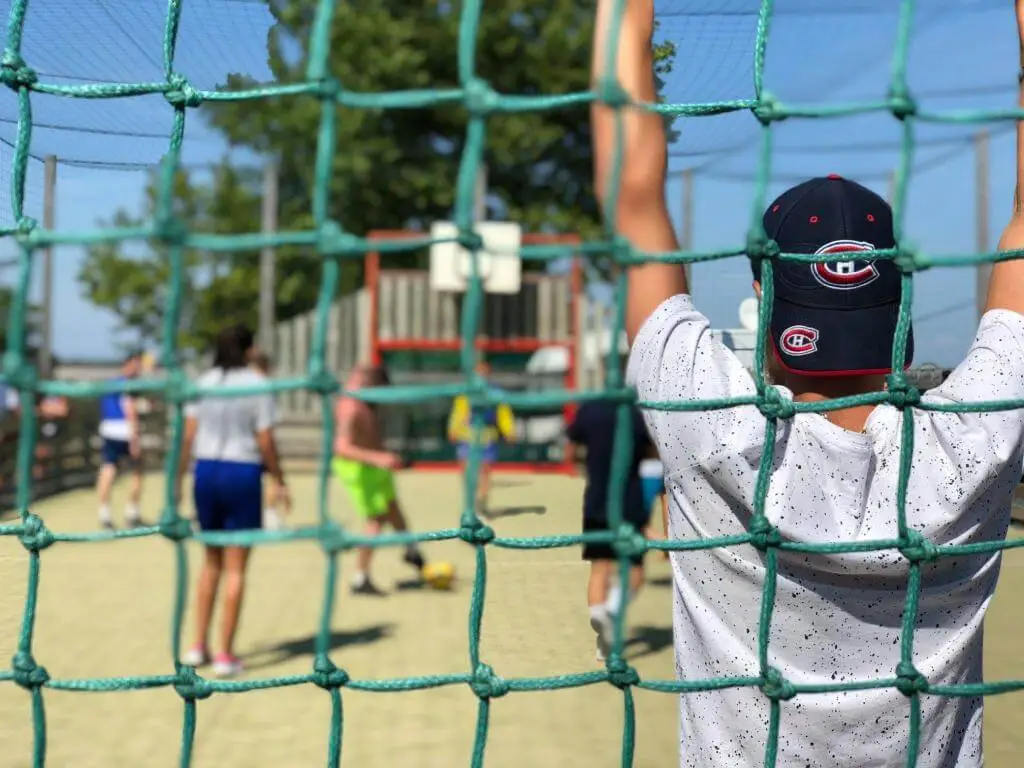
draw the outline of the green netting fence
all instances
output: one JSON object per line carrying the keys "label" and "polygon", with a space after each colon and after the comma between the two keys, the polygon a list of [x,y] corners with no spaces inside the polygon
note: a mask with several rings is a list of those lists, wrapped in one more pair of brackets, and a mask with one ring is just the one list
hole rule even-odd
{"label": "green netting fence", "polygon": [[[328,309],[335,294],[341,260],[359,258],[370,249],[386,253],[422,248],[430,239],[369,242],[343,230],[329,216],[328,181],[336,141],[336,104],[366,109],[407,109],[450,104],[464,106],[469,114],[458,182],[456,217],[461,245],[475,251],[482,244],[471,228],[474,182],[484,149],[489,115],[573,108],[586,120],[584,106],[597,98],[620,108],[629,102],[615,81],[600,82],[597,91],[537,97],[497,93],[474,73],[474,47],[483,0],[463,0],[457,56],[460,88],[356,94],[329,75],[328,59],[333,2],[319,0],[311,36],[305,82],[230,92],[198,91],[173,65],[182,1],[169,0],[164,40],[162,82],[71,86],[44,84],[20,54],[29,0],[15,0],[11,6],[0,80],[17,94],[19,116],[11,195],[15,225],[0,231],[20,248],[17,296],[8,324],[8,348],[3,358],[2,379],[20,392],[22,426],[17,458],[17,522],[0,526],[0,535],[16,536],[28,551],[28,586],[23,620],[10,670],[0,671],[0,683],[14,683],[30,692],[34,734],[32,765],[43,766],[46,755],[45,690],[116,691],[172,686],[184,701],[180,765],[191,765],[199,701],[219,692],[236,692],[310,683],[328,693],[332,716],[324,723],[328,766],[340,764],[343,741],[343,690],[404,691],[467,684],[479,699],[472,765],[483,766],[491,701],[512,692],[549,690],[605,683],[623,690],[622,766],[633,765],[635,733],[634,687],[677,694],[741,686],[758,687],[771,702],[764,765],[776,764],[781,701],[805,694],[896,686],[908,698],[911,713],[905,762],[913,767],[920,742],[920,696],[983,696],[1024,688],[1024,681],[934,686],[914,668],[913,641],[922,563],[943,556],[975,555],[1024,544],[1024,540],[938,547],[907,526],[905,500],[913,446],[913,408],[925,406],[901,373],[890,376],[887,391],[820,403],[790,403],[765,383],[763,358],[755,366],[757,397],[697,402],[642,402],[641,406],[666,410],[702,410],[754,405],[767,419],[766,442],[756,489],[755,513],[747,534],[700,540],[649,542],[622,521],[621,499],[630,452],[629,405],[636,396],[624,387],[618,365],[611,364],[605,391],[502,394],[501,399],[514,407],[550,407],[574,400],[607,398],[621,403],[611,487],[610,531],[542,538],[501,538],[475,515],[473,504],[479,452],[471,458],[465,479],[465,505],[456,527],[422,534],[384,536],[370,540],[344,530],[327,515],[328,465],[333,436],[332,403],[341,385],[323,361]],[[184,375],[176,345],[182,300],[184,250],[229,251],[300,245],[317,252],[323,271],[316,330],[305,377],[273,381],[271,391],[306,389],[322,396],[324,431],[316,526],[282,532],[193,533],[169,487],[158,526],[111,533],[56,533],[31,508],[32,459],[37,426],[32,406],[36,393],[86,399],[118,391],[163,397],[172,411],[172,446],[166,458],[166,475],[173,476],[179,459],[183,424],[182,405],[191,398],[255,394],[269,387],[200,390]],[[610,542],[616,548],[625,580],[629,555],[651,548],[685,551],[748,544],[763,552],[767,572],[758,635],[760,675],[742,678],[697,680],[642,680],[622,656],[623,616],[616,622],[615,645],[604,670],[542,678],[503,679],[479,655],[487,580],[486,546],[531,549],[577,546],[586,541]],[[164,378],[117,385],[42,381],[26,354],[26,309],[34,255],[41,247],[146,240],[167,248],[172,265],[163,338]],[[42,551],[51,545],[156,535],[164,536],[176,547],[176,581],[171,614],[171,655],[166,676],[52,680],[32,652]],[[180,662],[180,634],[186,599],[186,539],[207,543],[255,545],[304,539],[319,541],[327,561],[323,606],[313,667],[306,675],[235,681],[208,681]],[[193,233],[172,213],[172,181],[179,161],[188,110],[207,101],[317,96],[323,104],[316,159],[312,230],[228,235]],[[391,546],[459,538],[476,549],[476,569],[469,619],[469,661],[466,673],[383,680],[354,680],[328,654],[339,554],[355,546]],[[31,140],[33,92],[76,98],[103,99],[163,93],[175,114],[154,220],[142,228],[81,232],[46,231],[24,215],[25,181]],[[785,542],[763,513],[778,419],[859,404],[888,402],[903,412],[901,478],[894,504],[899,526],[897,538],[853,544]],[[909,562],[908,596],[903,619],[900,663],[889,678],[826,685],[794,685],[768,664],[768,641],[773,611],[779,550],[808,553],[861,552],[897,548]],[[745,247],[724,251],[644,255],[616,235],[613,215],[606,216],[606,238],[575,247],[576,255],[610,254],[623,266],[655,259],[680,264],[743,256],[759,260],[766,300],[761,303],[759,348],[763,350],[771,298],[772,260],[821,261],[824,257],[779,253],[759,223],[771,170],[772,124],[787,118],[819,118],[888,111],[902,126],[902,151],[895,182],[894,214],[898,246],[877,256],[894,259],[903,273],[903,300],[892,369],[903,370],[912,296],[912,273],[934,266],[967,266],[1020,256],[1013,252],[931,257],[909,247],[901,233],[917,121],[970,123],[1020,119],[1019,109],[939,114],[919,109],[907,87],[906,64],[914,2],[902,0],[890,91],[876,102],[799,107],[782,104],[763,89],[764,63],[773,3],[762,0],[757,26],[753,99],[709,103],[646,105],[661,114],[694,117],[744,110],[752,112],[762,125],[762,151],[751,224]],[[475,267],[462,318],[464,381],[457,385],[364,389],[357,396],[377,404],[402,403],[467,394],[480,404],[491,402],[486,383],[473,373],[473,340],[485,298]],[[522,258],[549,262],[570,255],[564,246],[527,246]],[[1017,401],[927,407],[948,411],[994,411],[1022,407]],[[625,1],[617,0],[610,36],[617,41]],[[620,299],[615,330],[623,328],[624,306]],[[615,60],[616,42],[609,45],[609,63]],[[623,274],[617,296],[625,296]],[[621,168],[621,143],[614,174]]]}

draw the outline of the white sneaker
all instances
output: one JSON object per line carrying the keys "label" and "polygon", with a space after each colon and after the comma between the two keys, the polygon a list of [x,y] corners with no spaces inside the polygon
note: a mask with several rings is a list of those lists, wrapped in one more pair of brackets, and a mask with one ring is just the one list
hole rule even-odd
{"label": "white sneaker", "polygon": [[213,669],[214,673],[217,677],[224,678],[237,676],[243,671],[243,667],[239,659],[229,654],[221,653],[215,657],[213,664]]}
{"label": "white sneaker", "polygon": [[264,518],[263,522],[265,529],[273,531],[282,530],[285,526],[282,518],[274,508],[268,508],[264,510]]}
{"label": "white sneaker", "polygon": [[209,655],[207,650],[204,646],[198,645],[189,649],[182,657],[182,662],[186,665],[198,668],[209,663]]}
{"label": "white sneaker", "polygon": [[606,610],[591,612],[590,625],[597,635],[597,652],[599,661],[603,661],[611,651],[614,640],[614,626],[611,618]]}

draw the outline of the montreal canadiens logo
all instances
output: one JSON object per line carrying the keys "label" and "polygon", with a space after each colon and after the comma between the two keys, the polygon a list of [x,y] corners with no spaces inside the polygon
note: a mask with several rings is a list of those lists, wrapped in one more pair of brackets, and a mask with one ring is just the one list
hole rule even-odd
{"label": "montreal canadiens logo", "polygon": [[[854,259],[842,261],[817,263],[811,265],[812,274],[817,282],[826,287],[841,290],[850,290],[866,286],[878,278],[879,274],[874,264],[867,261]],[[824,245],[816,251],[816,255],[831,254],[847,254],[873,251],[875,246],[865,242],[849,240],[837,240]]]}
{"label": "montreal canadiens logo", "polygon": [[794,325],[784,330],[780,337],[780,345],[784,353],[790,356],[803,356],[811,354],[817,351],[817,343],[819,336],[818,330],[804,325]]}

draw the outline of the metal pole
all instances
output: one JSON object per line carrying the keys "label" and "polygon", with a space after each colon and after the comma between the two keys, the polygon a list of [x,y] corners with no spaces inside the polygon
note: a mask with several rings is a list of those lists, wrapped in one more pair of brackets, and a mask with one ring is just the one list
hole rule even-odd
{"label": "metal pole", "polygon": [[[983,129],[975,135],[975,162],[976,208],[975,212],[976,224],[976,250],[979,254],[989,252],[989,172],[990,168],[989,153],[989,133]],[[982,317],[987,301],[987,297],[992,268],[990,263],[978,264],[976,282],[976,297],[978,317]]]}
{"label": "metal pole", "polygon": [[[682,220],[681,245],[684,251],[693,250],[693,168],[682,171]],[[691,277],[691,264],[684,264],[684,272],[688,290],[692,296],[693,288]]]}
{"label": "metal pole", "polygon": [[894,170],[889,172],[888,180],[887,197],[887,201],[891,207],[894,203],[896,184],[896,171]]}
{"label": "metal pole", "polygon": [[[275,248],[267,246],[261,249],[260,257],[259,308],[259,343],[261,348],[272,356],[276,353],[274,346],[276,316],[275,285],[275,269],[276,253]],[[261,218],[261,229],[264,234],[272,234],[278,230],[279,182],[277,163],[271,160],[264,168]]]}
{"label": "metal pole", "polygon": [[[39,366],[44,376],[52,376],[53,325],[52,321],[53,301],[53,247],[49,245],[43,249],[41,328],[40,333],[41,341]],[[43,210],[43,228],[49,231],[55,228],[55,193],[57,169],[57,158],[53,155],[47,155],[44,162]]]}

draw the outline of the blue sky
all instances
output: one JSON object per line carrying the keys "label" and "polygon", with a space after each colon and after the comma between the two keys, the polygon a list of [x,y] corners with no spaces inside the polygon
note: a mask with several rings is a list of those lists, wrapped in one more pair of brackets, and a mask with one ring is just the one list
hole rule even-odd
{"label": "blue sky", "polygon": [[[119,208],[139,211],[146,174],[140,167],[158,161],[167,144],[172,111],[160,97],[102,101],[78,101],[33,95],[33,155],[55,154],[64,159],[58,174],[57,225],[60,230],[88,231]],[[766,89],[787,104],[831,104],[885,96],[897,27],[896,0],[778,0],[767,52]],[[908,81],[921,106],[936,111],[1013,106],[1018,56],[1012,5],[1006,0],[923,0],[917,3]],[[124,82],[160,80],[164,3],[150,0],[30,0],[23,55],[47,83],[78,83],[91,80]],[[671,163],[670,206],[681,215],[679,170],[694,168],[694,247],[704,250],[741,244],[751,217],[760,128],[749,112],[682,120]],[[657,4],[662,36],[676,41],[680,52],[664,93],[670,103],[750,98],[758,0],[661,0]],[[908,240],[926,252],[939,255],[975,251],[975,191],[971,137],[981,126],[920,125],[905,226]],[[843,119],[790,120],[775,126],[772,196],[804,176],[836,172],[859,180],[884,195],[898,158],[899,125],[890,115],[877,114]],[[265,40],[271,19],[264,5],[253,0],[188,0],[184,6],[175,66],[198,87],[213,88],[232,70],[267,79]],[[954,365],[966,350],[976,326],[973,270],[933,269],[915,278],[917,361]],[[64,357],[106,357],[115,353],[115,319],[83,300],[75,280],[82,253],[66,247],[57,251],[54,319],[56,352]],[[694,297],[716,327],[736,327],[738,303],[750,293],[747,261],[734,259],[697,266],[694,275]],[[994,246],[1011,207],[1013,166],[1012,126],[992,125],[989,246]],[[201,122],[202,109],[191,113],[183,159],[190,164],[208,163],[224,152],[224,146]],[[0,143],[0,222],[10,223],[11,149]],[[18,125],[15,95],[0,92],[0,141],[13,143]],[[42,163],[31,161],[25,212],[39,218],[42,205]],[[0,282],[11,282],[13,271],[0,268]],[[11,0],[1,0],[4,18]]]}

